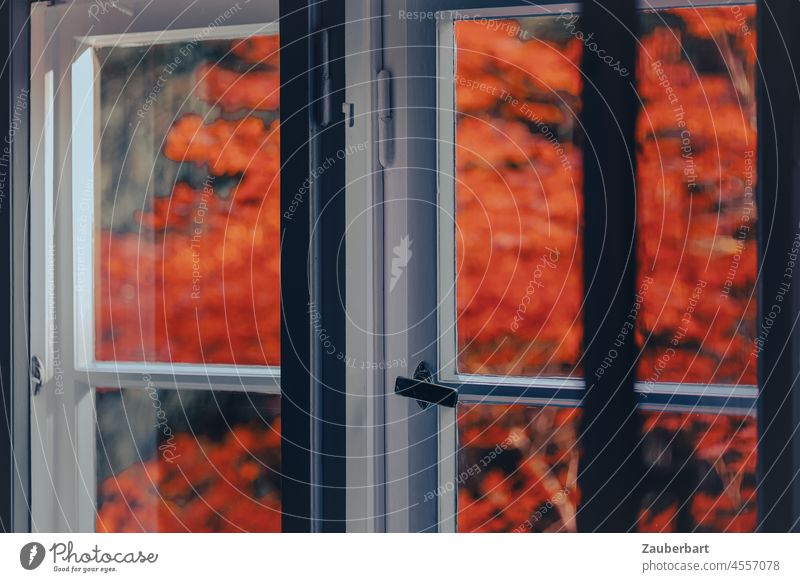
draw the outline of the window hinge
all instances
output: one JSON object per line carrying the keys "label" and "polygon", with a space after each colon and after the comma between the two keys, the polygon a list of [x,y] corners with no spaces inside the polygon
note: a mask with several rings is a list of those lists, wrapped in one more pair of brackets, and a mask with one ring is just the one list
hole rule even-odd
{"label": "window hinge", "polygon": [[331,102],[331,88],[332,84],[331,79],[330,54],[330,38],[328,30],[321,30],[315,35],[316,43],[315,53],[317,66],[315,67],[316,87],[316,117],[317,125],[321,128],[327,127],[331,122],[332,117]]}
{"label": "window hinge", "polygon": [[378,146],[378,159],[382,167],[387,168],[392,161],[393,157],[393,126],[391,92],[392,88],[392,78],[390,73],[385,70],[381,70],[377,76],[377,98],[378,134],[377,138]]}
{"label": "window hinge", "polygon": [[31,357],[30,366],[30,373],[31,391],[33,396],[37,396],[39,393],[44,382],[43,373],[44,366],[40,357],[36,355]]}
{"label": "window hinge", "polygon": [[345,116],[345,126],[349,128],[354,127],[355,117],[355,103],[345,102],[342,105],[342,111]]}

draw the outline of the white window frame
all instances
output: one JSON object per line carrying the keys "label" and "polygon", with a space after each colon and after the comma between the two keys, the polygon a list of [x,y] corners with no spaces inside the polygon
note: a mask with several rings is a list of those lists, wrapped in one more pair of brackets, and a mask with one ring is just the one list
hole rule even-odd
{"label": "white window frame", "polygon": [[[31,400],[31,509],[33,531],[94,531],[96,511],[94,387],[214,390],[247,393],[280,394],[280,367],[274,366],[215,365],[199,363],[115,362],[95,361],[94,353],[94,218],[97,203],[94,190],[95,158],[99,142],[96,126],[99,70],[93,51],[98,47],[119,44],[144,44],[190,40],[200,34],[202,39],[231,39],[278,32],[278,1],[224,3],[219,0],[177,0],[165,3],[145,0],[127,0],[116,5],[77,0],[69,4],[33,4],[31,14],[31,354],[40,356],[44,364],[42,389]],[[212,23],[228,10],[224,23]]]}
{"label": "white window frame", "polygon": [[[345,108],[353,114],[346,124],[347,147],[352,153],[346,157],[346,221],[344,246],[347,269],[346,292],[346,351],[349,358],[358,364],[346,368],[346,474],[346,532],[370,533],[385,531],[385,457],[384,434],[385,404],[385,369],[360,364],[383,361],[383,265],[382,256],[383,182],[375,145],[378,138],[374,89],[375,73],[381,66],[381,43],[380,0],[346,2],[345,67]],[[352,147],[364,143],[371,145],[363,151]]]}

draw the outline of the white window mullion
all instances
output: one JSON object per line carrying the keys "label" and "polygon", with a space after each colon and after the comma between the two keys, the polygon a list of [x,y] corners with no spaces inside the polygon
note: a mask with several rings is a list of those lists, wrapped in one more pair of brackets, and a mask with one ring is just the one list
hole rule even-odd
{"label": "white window mullion", "polygon": [[143,389],[150,387],[161,389],[184,389],[237,391],[273,394],[280,394],[280,373],[278,368],[251,368],[231,366],[208,366],[188,364],[177,365],[169,364],[147,364],[116,362],[94,363],[90,368],[78,371],[78,378],[96,387]]}

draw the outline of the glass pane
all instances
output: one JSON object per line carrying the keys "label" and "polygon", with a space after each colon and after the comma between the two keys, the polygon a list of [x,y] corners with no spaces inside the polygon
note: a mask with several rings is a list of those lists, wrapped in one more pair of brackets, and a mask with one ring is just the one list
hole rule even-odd
{"label": "glass pane", "polygon": [[458,532],[538,532],[575,531],[575,513],[579,498],[576,482],[578,471],[578,452],[576,440],[580,410],[551,407],[539,408],[518,405],[459,405],[458,424],[460,437],[459,464],[456,485],[458,489]]}
{"label": "glass pane", "polygon": [[579,70],[581,46],[554,17],[536,17],[513,20],[473,20],[454,23],[457,49],[455,80],[457,121],[456,136],[456,226],[458,371],[476,373],[570,376],[576,373],[582,335],[581,308],[581,170],[579,146],[574,142],[576,121],[580,106],[581,77]]}
{"label": "glass pane", "polygon": [[97,531],[120,532],[280,532],[280,397],[275,395],[189,390],[159,390],[151,387],[146,389],[97,389]]}
{"label": "glass pane", "polygon": [[100,134],[98,181],[95,192],[97,212],[95,287],[95,352],[97,360],[270,365],[279,365],[279,82],[278,35],[267,35],[238,40],[199,40],[140,46],[118,46],[95,49],[99,66]]}
{"label": "glass pane", "polygon": [[[458,490],[458,531],[463,532],[576,532],[580,511],[578,435],[581,410],[550,407],[541,408],[518,405],[472,405],[459,405],[458,425],[460,441],[458,474],[454,485]],[[644,412],[642,451],[647,469],[640,496],[641,512],[637,530],[645,532],[741,532],[754,531],[756,520],[756,465],[757,431],[754,417]],[[444,490],[429,494],[426,500],[453,490],[445,484]]]}
{"label": "glass pane", "polygon": [[[456,21],[456,183],[457,339],[459,372],[533,376],[572,376],[581,374],[578,364],[582,332],[581,183],[580,136],[575,127],[580,109],[582,34],[579,19],[570,14],[509,19]],[[665,381],[755,384],[755,375],[755,181],[755,6],[735,6],[643,11],[637,79],[643,106],[637,129],[638,152],[639,294],[636,340],[643,348],[639,379],[649,385]]]}
{"label": "glass pane", "polygon": [[755,530],[757,517],[756,496],[757,429],[754,416],[729,416],[706,414],[648,413],[645,417],[645,431],[644,452],[649,469],[646,480],[639,530],[646,532],[667,532],[686,531],[709,532],[751,532]]}
{"label": "glass pane", "polygon": [[645,341],[638,373],[647,386],[660,381],[726,384],[756,384],[756,209],[755,205],[756,141],[755,62],[755,6],[726,6],[717,8],[664,10],[642,14],[643,33],[639,67],[639,91],[644,105],[638,122],[639,228],[640,294],[642,298],[637,330]]}

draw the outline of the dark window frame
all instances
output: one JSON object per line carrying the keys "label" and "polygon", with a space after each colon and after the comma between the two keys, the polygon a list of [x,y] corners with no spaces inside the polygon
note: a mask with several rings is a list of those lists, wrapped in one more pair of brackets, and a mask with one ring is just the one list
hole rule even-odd
{"label": "dark window frame", "polygon": [[764,324],[776,301],[776,291],[784,280],[788,252],[800,230],[800,175],[796,169],[800,152],[800,90],[798,83],[800,44],[792,33],[792,24],[800,21],[800,4],[777,0],[757,0],[758,63],[761,73],[758,86],[758,177],[756,193],[759,210],[758,233],[758,251],[762,275],[759,279],[758,332],[769,334],[758,362],[758,382],[760,391],[758,401],[758,482],[759,532],[800,532],[800,382],[800,331],[798,324],[800,313],[800,289],[795,279],[780,312],[767,329]]}
{"label": "dark window frame", "polygon": [[[764,274],[759,280],[759,329],[763,328],[763,313],[771,306],[770,293],[782,275],[786,244],[791,244],[800,216],[800,177],[796,172],[776,169],[794,167],[800,146],[797,118],[800,113],[797,85],[786,81],[797,78],[800,43],[792,41],[790,25],[800,19],[800,8],[796,4],[758,0],[758,34],[763,76],[759,81],[759,176],[757,194],[762,218],[759,222],[759,258]],[[5,280],[0,297],[3,308],[0,318],[0,375],[5,426],[0,433],[0,456],[3,478],[0,488],[0,531],[28,531],[30,527],[27,502],[30,486],[28,474],[29,420],[27,366],[27,331],[25,327],[28,290],[26,238],[28,163],[26,131],[18,132],[8,171],[9,190],[0,217],[0,229],[6,250],[0,259],[0,275]],[[800,437],[795,429],[800,423],[800,395],[796,387],[800,369],[800,334],[795,323],[800,311],[800,293],[795,286],[788,304],[775,322],[759,363],[759,529],[763,531],[797,531],[800,520],[800,489],[796,484],[800,467]],[[284,350],[282,363],[284,432],[283,450],[288,478],[284,490],[284,531],[311,531],[314,517],[326,514],[312,508],[312,488],[334,482],[331,490],[337,494],[344,462],[330,462],[321,479],[312,483],[311,422],[312,383],[310,323],[306,313],[310,275],[305,261],[297,261],[296,243],[310,249],[311,231],[296,220],[291,226],[283,224],[282,275],[294,291],[283,296],[283,340],[299,339],[293,351]],[[311,2],[299,3],[282,0],[282,57],[296,64],[287,69],[281,102],[296,104],[297,115],[283,124],[300,132],[293,141],[286,140],[282,157],[287,177],[282,177],[282,208],[287,204],[295,189],[308,175],[313,152],[304,137],[310,128],[313,79],[307,64],[311,62]],[[28,86],[28,1],[9,0],[0,7],[0,22],[7,35],[3,43],[2,66],[3,94],[0,130],[8,136],[13,96]],[[343,314],[335,311],[328,315],[332,332],[344,335],[336,326]],[[613,418],[599,411],[594,419],[610,429]],[[332,18],[343,24],[344,3],[337,3]],[[343,437],[337,435],[329,452],[337,453]],[[335,369],[325,372],[334,379],[343,371]],[[330,142],[339,141],[332,131]],[[331,411],[341,405],[334,400]],[[332,231],[343,228],[332,223]],[[337,258],[336,269],[344,268]]]}
{"label": "dark window frame", "polygon": [[310,302],[315,304],[316,325],[323,327],[334,345],[345,346],[344,278],[345,257],[338,245],[326,242],[343,240],[345,224],[344,164],[335,164],[314,181],[298,212],[285,214],[295,204],[296,193],[302,191],[312,169],[341,149],[346,140],[343,109],[345,2],[341,0],[303,1],[281,0],[281,191],[281,313],[282,523],[283,532],[345,531],[346,458],[345,441],[345,362],[321,356],[319,343],[312,332]]}
{"label": "dark window frame", "polygon": [[0,104],[0,148],[9,147],[9,157],[5,168],[3,199],[0,208],[0,234],[3,251],[0,255],[0,278],[3,282],[0,288],[0,327],[3,331],[0,341],[0,398],[2,402],[2,426],[0,435],[0,532],[22,532],[31,530],[28,502],[30,495],[30,419],[28,369],[28,332],[25,325],[28,320],[28,239],[26,226],[28,222],[28,191],[29,173],[28,120],[29,108],[17,109],[18,123],[13,140],[6,141],[10,133],[16,98],[28,90],[29,81],[30,6],[28,0],[8,0],[0,5],[0,24],[4,33],[0,57],[0,85],[3,89]]}

